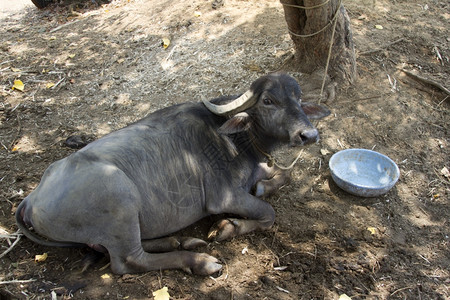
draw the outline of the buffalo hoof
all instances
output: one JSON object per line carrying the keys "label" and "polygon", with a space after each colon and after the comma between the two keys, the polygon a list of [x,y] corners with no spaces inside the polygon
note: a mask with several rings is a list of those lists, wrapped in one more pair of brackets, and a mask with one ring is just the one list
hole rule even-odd
{"label": "buffalo hoof", "polygon": [[204,246],[208,245],[206,244],[208,243],[203,240],[196,238],[187,237],[185,238],[181,238],[181,247],[186,250],[191,250],[198,247]]}
{"label": "buffalo hoof", "polygon": [[194,261],[189,264],[191,268],[183,268],[183,270],[189,273],[193,273],[199,275],[211,275],[221,270],[222,269],[222,265],[220,264],[218,259],[214,257],[204,253],[197,253],[196,252]]}
{"label": "buffalo hoof", "polygon": [[208,234],[208,239],[213,240],[220,241],[228,239],[233,237],[236,236],[237,219],[224,219],[215,223],[211,228]]}

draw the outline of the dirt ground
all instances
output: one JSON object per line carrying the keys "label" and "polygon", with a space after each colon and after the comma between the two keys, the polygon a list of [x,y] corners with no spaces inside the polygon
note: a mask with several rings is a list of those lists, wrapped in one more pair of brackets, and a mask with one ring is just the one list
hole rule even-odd
{"label": "dirt ground", "polygon": [[[223,5],[212,9],[212,1],[117,0],[97,7],[89,0],[83,4],[59,5],[42,10],[31,7],[0,18],[0,215],[1,253],[12,248],[0,261],[0,299],[69,299],[150,299],[154,291],[166,286],[172,299],[338,299],[343,293],[354,299],[450,299],[449,202],[449,178],[444,171],[450,169],[449,95],[436,85],[449,88],[449,32],[450,6],[447,1],[425,0],[373,0],[343,1],[351,18],[357,54],[359,81],[351,88],[338,87],[336,99],[328,104],[333,114],[318,123],[322,141],[306,148],[301,160],[293,169],[293,181],[268,200],[277,212],[276,224],[269,231],[253,233],[198,249],[220,259],[224,267],[221,273],[210,277],[191,275],[175,270],[120,276],[111,273],[106,257],[83,273],[81,261],[89,250],[49,248],[37,245],[24,238],[11,248],[17,230],[13,215],[18,203],[36,187],[49,164],[76,151],[63,145],[68,136],[79,134],[101,137],[156,110],[174,104],[242,92],[260,75],[280,69],[290,72],[306,86],[320,86],[318,79],[297,73],[288,62],[294,49],[286,28],[281,4],[274,0],[226,0]],[[332,154],[346,148],[371,148],[389,156],[399,165],[401,176],[396,186],[385,195],[374,198],[360,198],[343,192],[332,181],[327,164]],[[187,229],[184,233],[205,239],[209,228],[218,217],[209,217]],[[294,148],[277,155],[280,162],[287,164],[295,154]],[[18,78],[24,83],[24,92],[10,89]],[[49,254],[44,262],[35,262],[35,255]],[[428,82],[407,75],[403,70],[427,78]],[[162,37],[171,40],[166,50],[162,44]],[[311,89],[304,91],[306,96],[318,92]]]}

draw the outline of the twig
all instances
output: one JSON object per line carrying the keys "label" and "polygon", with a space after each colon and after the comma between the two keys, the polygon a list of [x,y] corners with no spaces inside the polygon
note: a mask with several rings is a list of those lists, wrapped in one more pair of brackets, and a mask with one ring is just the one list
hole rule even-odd
{"label": "twig", "polygon": [[405,38],[401,38],[399,39],[384,45],[378,48],[372,50],[361,52],[360,51],[359,55],[366,55],[381,51],[384,49],[389,47],[393,45],[403,41],[404,39]]}
{"label": "twig", "polygon": [[[20,117],[18,113],[16,114],[18,125],[19,127],[16,135],[12,141],[9,147],[9,150],[13,151],[12,150],[15,144],[19,138],[22,130],[21,122],[20,121]],[[17,106],[16,107],[17,109]]]}
{"label": "twig", "polygon": [[15,59],[11,60],[8,60],[0,63],[0,65],[1,65],[11,62],[15,61]]}
{"label": "twig", "polygon": [[398,289],[389,295],[392,296],[398,292],[408,289],[411,289],[415,287],[413,286],[410,286],[406,287]]}
{"label": "twig", "polygon": [[278,227],[277,225],[274,231],[272,240],[271,247],[272,249],[274,246],[275,240],[278,229]]}
{"label": "twig", "polygon": [[[11,239],[16,239],[17,237],[23,235],[19,233],[14,233],[12,234],[0,234],[0,238]],[[0,179],[0,183],[2,181],[4,177]]]}
{"label": "twig", "polygon": [[435,53],[437,57],[438,61],[440,61],[442,66],[444,66],[444,62],[437,46],[435,46],[434,45],[433,50]]}
{"label": "twig", "polygon": [[11,246],[0,255],[0,258],[2,258],[12,250],[20,240],[21,239],[21,235],[18,235],[16,239]]}
{"label": "twig", "polygon": [[279,256],[274,253],[264,242],[261,242],[262,245],[274,256],[277,261],[277,264],[280,265],[280,261]]}
{"label": "twig", "polygon": [[380,98],[387,95],[392,94],[389,92],[385,93],[383,93],[378,95],[370,96],[361,98],[357,98],[350,100],[336,102],[339,104],[351,103],[361,101],[374,100],[372,99]]}
{"label": "twig", "polygon": [[170,59],[178,45],[175,45],[165,59],[166,62]]}
{"label": "twig", "polygon": [[14,112],[20,105],[22,103],[20,103],[16,105],[10,112]]}
{"label": "twig", "polygon": [[72,22],[64,24],[61,25],[51,30],[50,29],[50,33],[56,32],[57,31],[61,29],[70,25],[72,25],[80,21],[80,19],[79,19],[77,20],[76,20]]}
{"label": "twig", "polygon": [[448,94],[444,99],[437,104],[437,106],[439,106],[449,98]]}
{"label": "twig", "polygon": [[0,281],[0,285],[6,284],[19,283],[24,283],[33,282],[37,280],[35,279],[30,279],[28,280],[16,280],[4,281]]}
{"label": "twig", "polygon": [[52,88],[53,89],[55,89],[61,82],[65,80],[65,77],[64,77],[58,81]]}
{"label": "twig", "polygon": [[158,278],[160,289],[162,288],[162,275],[163,277],[162,273],[162,269],[160,267],[159,271],[160,273],[158,277]]}
{"label": "twig", "polygon": [[229,269],[227,264],[225,260],[224,259],[220,260],[225,264],[225,268],[226,272],[224,279],[227,280],[229,275]]}
{"label": "twig", "polygon": [[278,286],[275,287],[280,291],[285,293],[290,294],[290,291],[289,291]]}
{"label": "twig", "polygon": [[109,267],[111,263],[109,261],[107,264],[99,269],[100,270],[102,271]]}
{"label": "twig", "polygon": [[418,254],[419,256],[420,257],[424,260],[429,264],[431,264],[431,262],[426,258],[420,254]]}
{"label": "twig", "polygon": [[388,73],[387,75],[389,82],[389,83],[391,87],[391,91],[395,93],[397,90],[398,92],[397,81],[393,76],[392,78],[394,79],[392,80],[390,75]]}
{"label": "twig", "polygon": [[403,72],[414,79],[423,83],[429,84],[430,85],[441,90],[442,91],[450,95],[450,90],[445,87],[439,83],[432,80],[415,74],[406,70],[402,69]]}

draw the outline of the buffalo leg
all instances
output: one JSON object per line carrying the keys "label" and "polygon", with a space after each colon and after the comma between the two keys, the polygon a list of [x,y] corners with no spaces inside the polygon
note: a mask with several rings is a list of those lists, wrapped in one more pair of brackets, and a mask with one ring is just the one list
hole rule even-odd
{"label": "buffalo leg", "polygon": [[264,230],[269,228],[273,225],[275,218],[275,212],[270,204],[248,193],[241,189],[235,193],[234,197],[221,202],[222,206],[216,212],[217,207],[214,208],[212,213],[227,213],[236,214],[248,219],[240,219],[232,218],[220,220],[212,226],[208,235],[208,239],[214,239],[219,241],[227,239],[256,230]]}
{"label": "buffalo leg", "polygon": [[281,169],[276,166],[269,167],[266,163],[261,163],[259,166],[259,175],[256,179],[256,184],[254,188],[254,195],[257,197],[266,197],[270,195],[289,182],[291,174],[289,170],[285,170]]}
{"label": "buffalo leg", "polygon": [[142,248],[131,255],[124,256],[118,253],[110,251],[111,263],[112,271],[117,274],[121,274],[143,272],[154,270],[167,269],[181,269],[201,275],[210,275],[220,270],[222,266],[219,264],[217,259],[204,253],[198,253],[186,251],[178,251],[163,253],[151,253],[145,252]]}
{"label": "buffalo leg", "polygon": [[133,273],[164,269],[182,269],[200,275],[209,275],[221,270],[221,266],[216,258],[204,253],[198,253],[187,251],[176,251],[164,253],[153,253],[145,252],[139,239],[135,239],[135,241],[127,244],[123,243],[107,245],[108,250],[111,262],[111,268],[114,273],[119,274]]}
{"label": "buffalo leg", "polygon": [[149,252],[167,252],[179,249],[191,250],[197,247],[204,246],[208,244],[200,239],[189,237],[179,237],[173,236],[175,237],[169,237],[157,239],[147,240],[142,240],[142,244],[144,251]]}
{"label": "buffalo leg", "polygon": [[[115,213],[116,222],[112,222],[109,226],[96,226],[96,228],[103,228],[104,230],[98,238],[98,243],[104,246],[108,251],[111,262],[111,268],[114,273],[119,274],[133,273],[164,269],[181,269],[201,275],[209,275],[214,273],[221,269],[221,266],[216,258],[206,254],[187,251],[176,251],[164,253],[150,253],[145,251],[142,245],[140,224],[138,214],[131,209],[121,209]],[[126,204],[135,202],[125,198],[121,199],[116,199],[115,203],[120,203],[126,208]]]}

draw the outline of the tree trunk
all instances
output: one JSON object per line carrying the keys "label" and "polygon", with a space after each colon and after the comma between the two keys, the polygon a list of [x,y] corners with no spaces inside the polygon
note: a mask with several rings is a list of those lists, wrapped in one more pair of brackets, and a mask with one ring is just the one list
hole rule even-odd
{"label": "tree trunk", "polygon": [[[321,68],[325,68],[329,52],[330,43],[334,26],[334,17],[336,16],[336,26],[330,60],[328,69],[328,73],[334,81],[344,84],[352,84],[357,78],[355,53],[349,17],[343,5],[340,5],[341,0],[331,0],[323,6],[319,5],[327,0],[280,0],[284,7],[285,17],[296,51],[295,60],[298,71],[309,74]],[[316,8],[308,9],[290,6],[291,5],[307,7],[319,6]]]}

